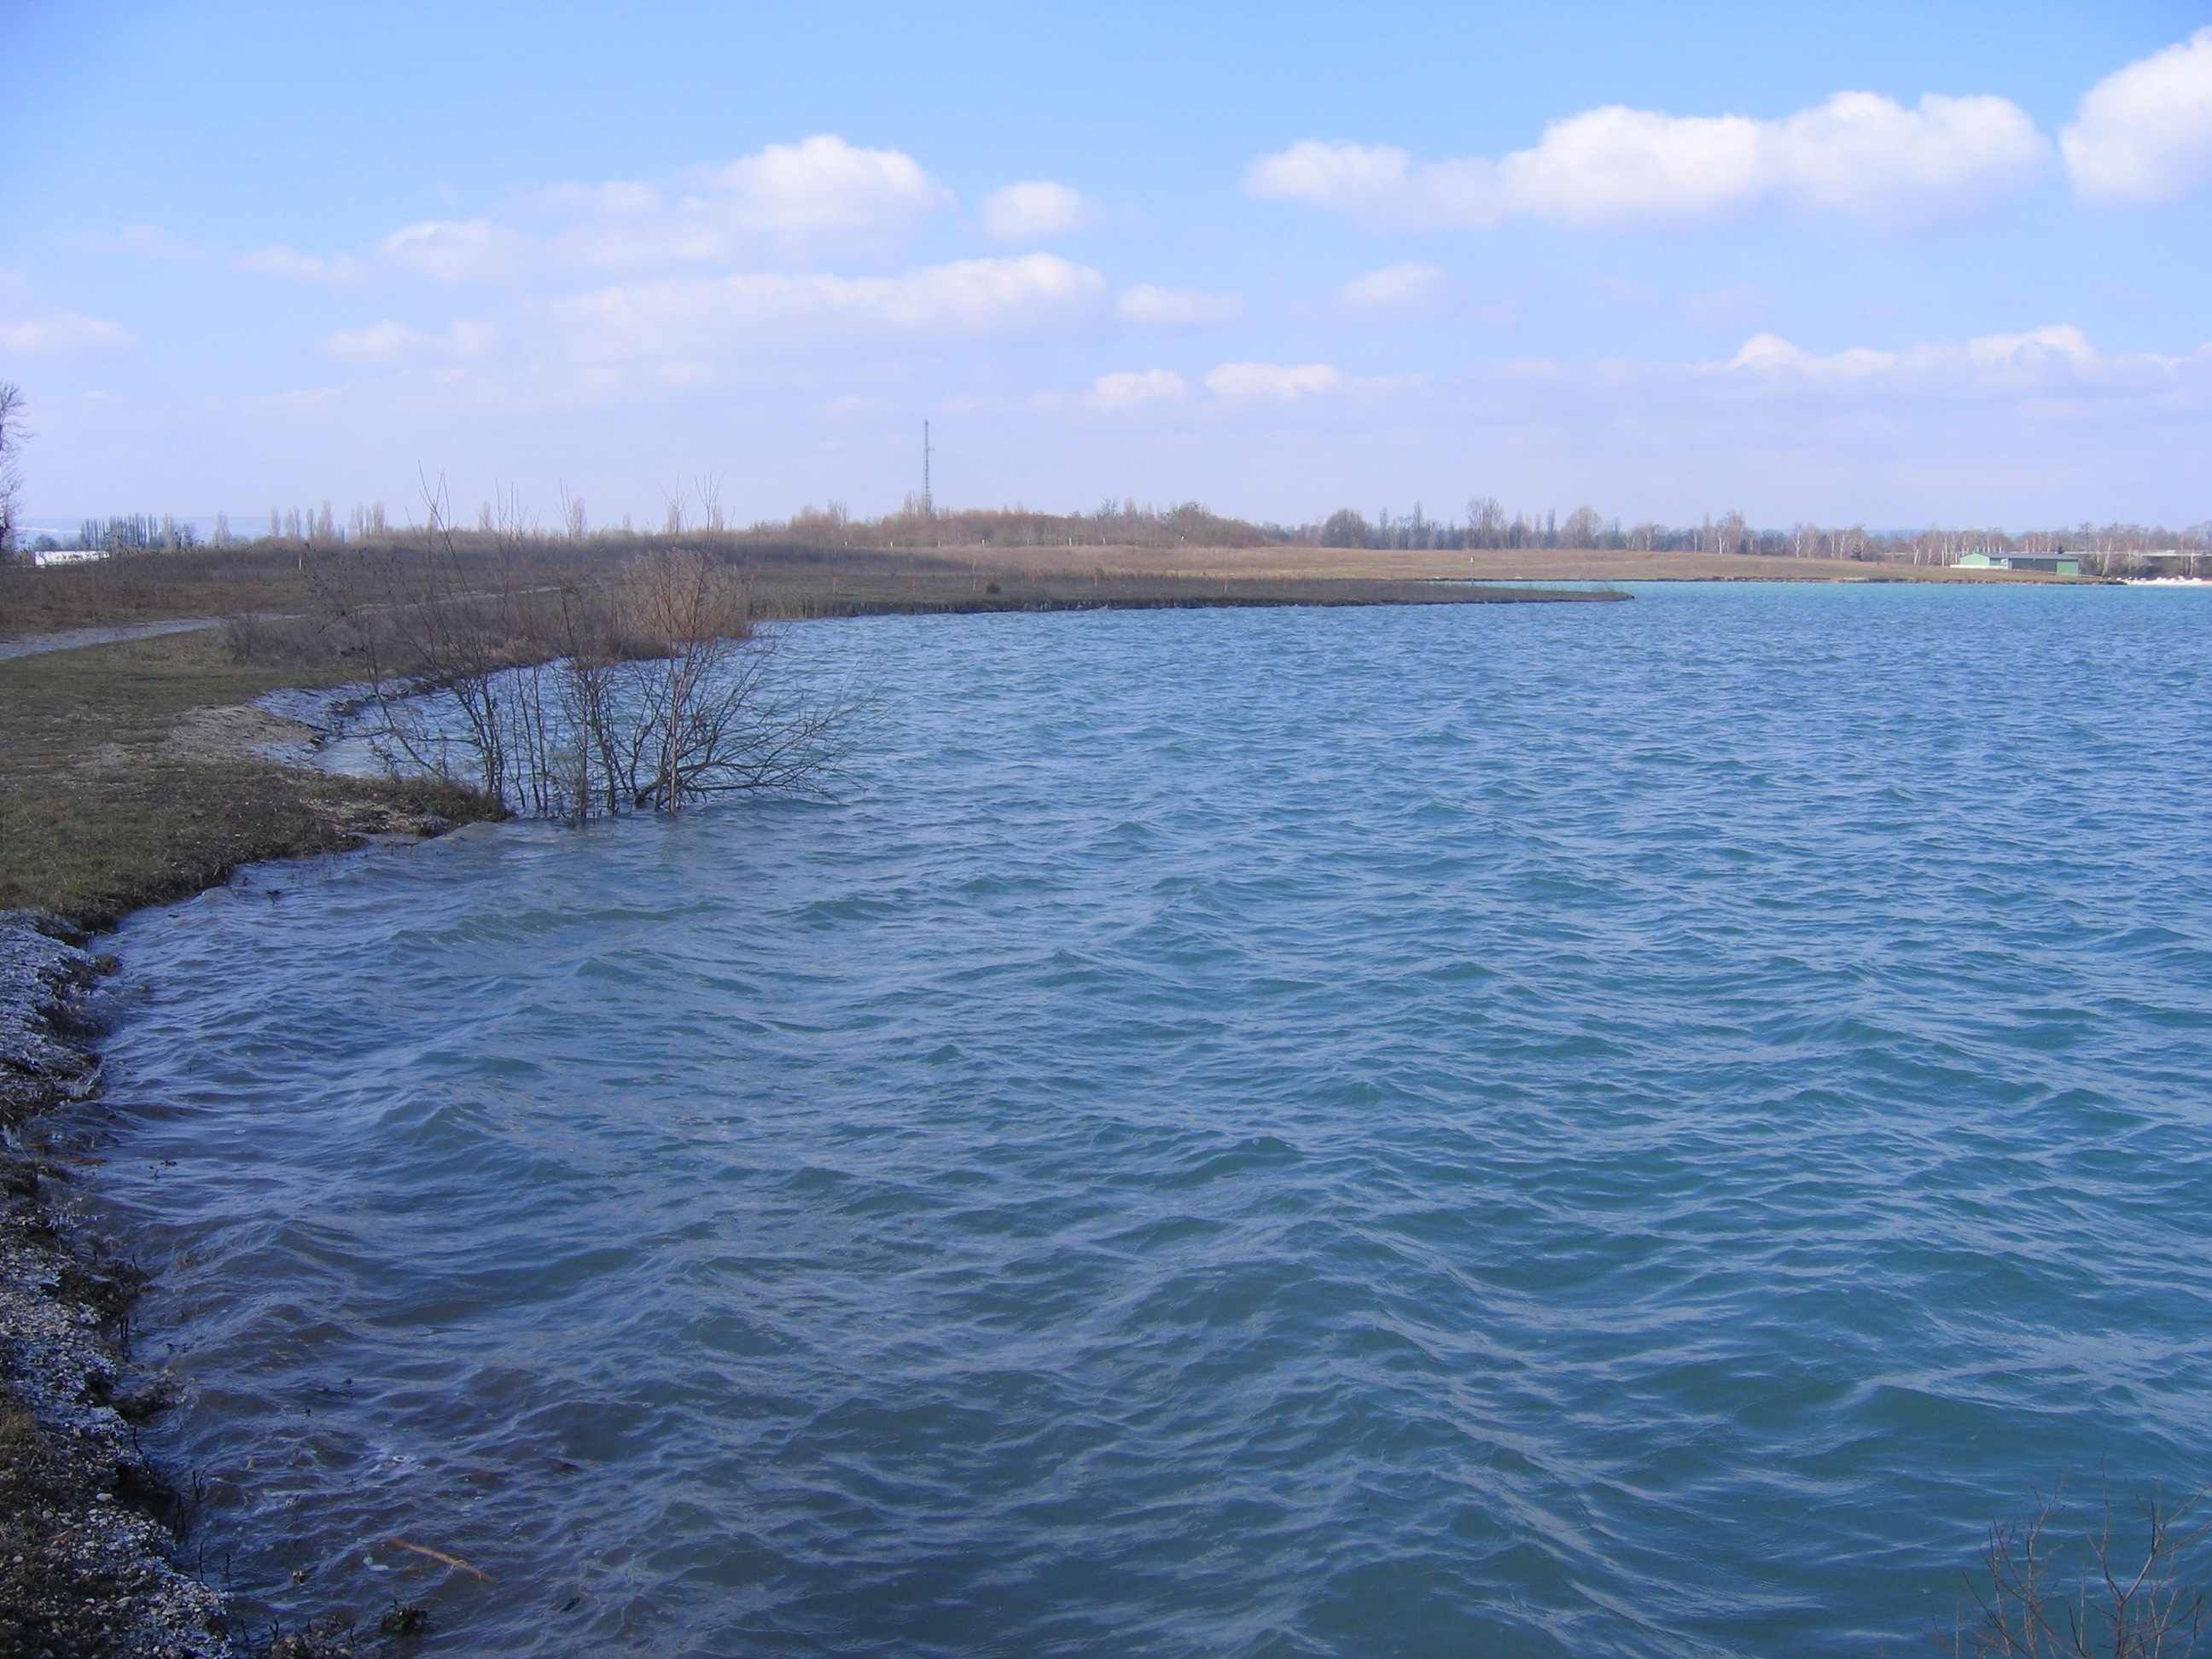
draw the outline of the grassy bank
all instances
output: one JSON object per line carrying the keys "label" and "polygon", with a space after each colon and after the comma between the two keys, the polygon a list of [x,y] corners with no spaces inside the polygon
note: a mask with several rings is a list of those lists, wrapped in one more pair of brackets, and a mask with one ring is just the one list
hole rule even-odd
{"label": "grassy bank", "polygon": [[[0,659],[0,908],[42,908],[88,928],[106,927],[135,907],[189,895],[250,860],[329,851],[358,834],[498,816],[490,801],[449,784],[347,779],[280,767],[253,747],[301,734],[244,705],[266,690],[339,684],[362,672],[323,617],[385,615],[422,600],[404,570],[436,566],[439,606],[486,592],[539,597],[605,581],[638,554],[642,538],[522,538],[463,533],[434,541],[313,548],[287,543],[130,556],[76,566],[0,570],[0,636],[190,617],[256,618],[239,625]],[[1603,601],[1613,595],[1437,586],[1383,567],[1360,574],[1214,568],[1218,550],[1179,550],[1196,561],[1177,568],[1130,568],[1140,550],[1091,548],[1053,563],[1034,550],[985,562],[968,550],[888,550],[776,544],[726,536],[698,538],[702,550],[741,580],[751,615],[768,619],[1078,609]]]}
{"label": "grassy bank", "polygon": [[244,705],[261,692],[303,681],[328,684],[345,677],[334,667],[320,673],[241,667],[228,660],[220,632],[199,632],[0,660],[0,907],[47,910],[85,928],[104,928],[138,906],[174,899],[221,881],[243,862],[336,850],[360,833],[421,829],[432,817],[455,823],[499,816],[496,806],[471,792],[443,783],[346,779],[282,767],[247,746],[299,733]]}
{"label": "grassy bank", "polygon": [[[863,549],[781,542],[729,534],[679,538],[744,574],[758,616],[771,617],[1113,607],[1501,602],[1589,599],[1587,594],[1492,592],[1473,595],[1423,586],[1436,579],[1498,574],[1455,555],[1315,549],[1293,546]],[[434,556],[489,582],[526,585],[596,580],[663,539],[612,536],[575,542],[459,533],[446,538],[316,549],[272,541],[226,549],[147,553],[35,570],[0,567],[0,636],[167,618],[313,614],[380,558]],[[1809,562],[1737,560],[1738,566]]]}

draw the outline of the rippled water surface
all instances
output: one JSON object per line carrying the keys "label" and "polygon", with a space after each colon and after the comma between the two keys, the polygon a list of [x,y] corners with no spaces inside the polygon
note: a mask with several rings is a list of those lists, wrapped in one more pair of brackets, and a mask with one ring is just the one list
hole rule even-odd
{"label": "rippled water surface", "polygon": [[840,805],[757,805],[575,831],[532,826],[274,871],[127,926],[100,1194],[164,1273],[143,1322],[195,1389],[156,1449],[207,1480],[198,1546],[264,1612],[427,1605],[436,1651],[475,1655],[1838,1655],[1909,1650],[1953,1603],[1984,1524],[2063,1475],[2194,1482],[2212,1470],[2212,907],[2206,887],[2209,596],[2143,590],[1733,586],[1652,588],[1619,605],[888,620],[798,629],[794,668],[872,682],[888,699]]}

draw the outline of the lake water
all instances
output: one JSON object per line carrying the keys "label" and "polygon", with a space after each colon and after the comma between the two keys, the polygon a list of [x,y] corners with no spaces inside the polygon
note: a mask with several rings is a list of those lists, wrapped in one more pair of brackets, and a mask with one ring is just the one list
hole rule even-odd
{"label": "lake water", "polygon": [[1913,1651],[1953,1610],[1985,1527],[2056,1483],[2192,1486],[2212,1474],[2211,601],[2191,591],[1727,586],[1648,587],[1622,605],[894,619],[796,629],[791,668],[885,694],[840,805],[757,805],[574,830],[526,824],[427,847],[270,869],[125,927],[100,1201],[162,1273],[141,1323],[194,1392],[149,1443],[205,1483],[196,1549],[258,1617],[420,1602],[453,1655],[1817,1656]]}

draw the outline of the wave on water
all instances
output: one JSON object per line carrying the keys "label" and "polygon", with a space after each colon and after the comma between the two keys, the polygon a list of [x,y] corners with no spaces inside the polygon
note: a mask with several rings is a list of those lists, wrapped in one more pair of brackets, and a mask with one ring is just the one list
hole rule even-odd
{"label": "wave on water", "polygon": [[1948,1620],[1985,1528],[2064,1478],[2192,1488],[2205,1477],[2212,1397],[2212,924],[2205,887],[2207,622],[2191,594],[2117,589],[1667,586],[1621,605],[891,619],[794,630],[787,662],[887,693],[844,799],[498,833],[248,876],[125,928],[102,1198],[162,1270],[145,1326],[194,1393],[156,1449],[205,1482],[196,1546],[249,1612],[297,1626],[317,1610],[422,1604],[446,1650],[478,1655],[1863,1655]]}

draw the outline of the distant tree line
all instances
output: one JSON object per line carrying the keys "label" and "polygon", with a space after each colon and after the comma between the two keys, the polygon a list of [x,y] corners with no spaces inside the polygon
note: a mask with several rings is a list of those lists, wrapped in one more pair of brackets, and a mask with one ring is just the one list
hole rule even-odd
{"label": "distant tree line", "polygon": [[1803,521],[1788,529],[1755,528],[1739,510],[1675,527],[1650,520],[1626,526],[1583,505],[1560,520],[1556,513],[1507,514],[1495,497],[1471,499],[1462,520],[1429,519],[1418,503],[1410,514],[1395,517],[1386,508],[1372,520],[1348,507],[1316,523],[1290,526],[1272,523],[1261,526],[1268,540],[1328,547],[1457,551],[1536,549],[1677,552],[1946,564],[1971,551],[1997,555],[2072,552],[2124,567],[2130,555],[2172,550],[2212,554],[2212,520],[2180,528],[2119,523],[2013,532],[1999,528],[1871,532],[1865,526],[1826,526]]}
{"label": "distant tree line", "polygon": [[73,550],[134,552],[154,550],[188,550],[202,545],[197,527],[189,521],[180,522],[170,515],[130,514],[82,520],[77,534],[68,545]]}
{"label": "distant tree line", "polygon": [[1280,538],[1260,526],[1218,514],[1196,501],[1159,506],[1107,498],[1094,510],[1057,514],[1018,506],[995,509],[939,509],[922,496],[909,495],[898,511],[873,520],[856,520],[835,501],[825,508],[805,507],[787,521],[757,521],[744,533],[766,539],[808,541],[859,548],[918,548],[933,545],[1021,548],[1051,546],[1259,546]]}
{"label": "distant tree line", "polygon": [[[732,525],[721,507],[720,475],[703,476],[668,493],[657,525],[592,527],[582,500],[563,495],[556,524],[542,526],[511,495],[480,504],[471,524],[437,491],[424,501],[425,524],[395,524],[380,501],[356,507],[342,520],[332,505],[270,508],[265,534],[236,537],[222,514],[204,542],[193,523],[143,514],[85,520],[71,546],[84,550],[137,553],[267,541],[301,548],[382,544],[424,531],[464,538],[602,543],[634,549],[667,542],[793,543],[830,548],[919,550],[933,547],[1260,546],[1272,544],[1378,550],[1455,551],[1571,550],[1731,555],[1948,565],[1964,555],[2076,554],[2090,570],[2117,574],[2143,568],[2143,554],[2172,551],[2212,556],[2212,520],[2181,527],[2117,523],[2008,532],[2002,527],[1871,531],[1863,525],[1755,527],[1740,510],[1675,526],[1650,520],[1626,525],[1585,504],[1567,514],[1508,513],[1496,496],[1476,495],[1455,518],[1431,518],[1418,501],[1408,513],[1367,514],[1348,507],[1312,523],[1251,522],[1222,514],[1194,500],[1162,506],[1109,498],[1093,510],[1057,514],[1024,507],[940,509],[925,495],[909,495],[897,510],[873,519],[856,518],[840,502],[804,507],[787,520]],[[5,438],[15,408],[0,386],[0,438]],[[0,465],[0,514],[13,511],[4,465]]]}

